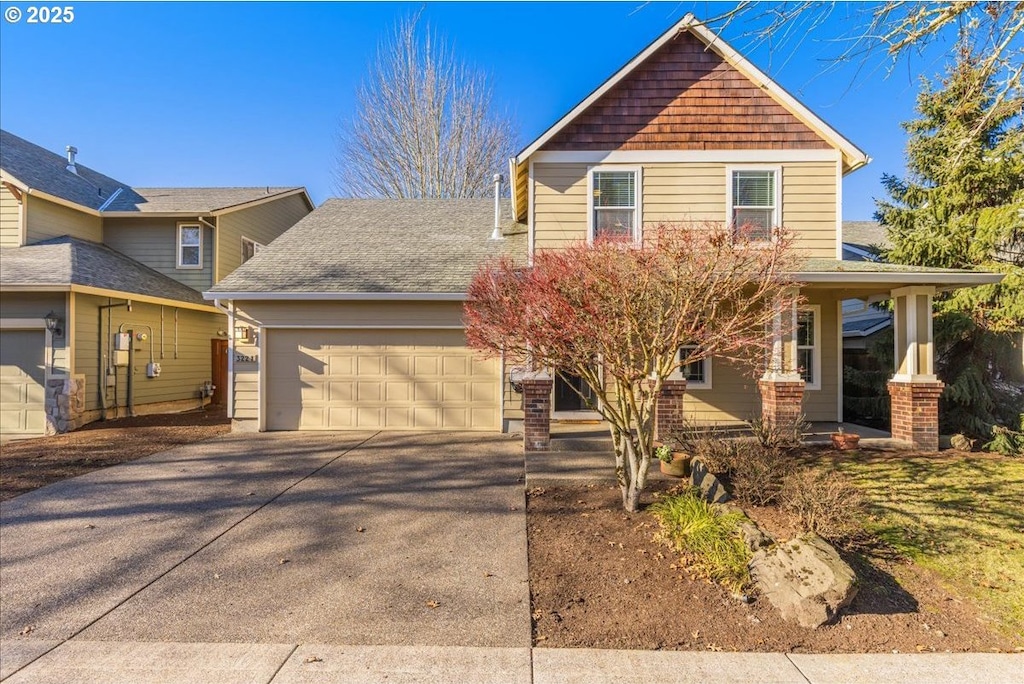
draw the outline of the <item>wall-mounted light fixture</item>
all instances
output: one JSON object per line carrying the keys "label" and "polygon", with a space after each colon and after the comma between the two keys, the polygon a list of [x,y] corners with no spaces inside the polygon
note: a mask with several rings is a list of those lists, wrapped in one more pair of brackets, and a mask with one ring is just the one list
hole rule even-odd
{"label": "wall-mounted light fixture", "polygon": [[47,330],[54,336],[61,336],[63,332],[60,326],[61,322],[61,318],[52,310],[44,317],[44,322]]}

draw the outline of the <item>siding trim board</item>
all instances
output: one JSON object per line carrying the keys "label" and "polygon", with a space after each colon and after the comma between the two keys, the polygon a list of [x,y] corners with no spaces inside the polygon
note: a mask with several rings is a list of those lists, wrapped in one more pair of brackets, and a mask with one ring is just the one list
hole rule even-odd
{"label": "siding trim board", "polygon": [[534,154],[530,161],[553,163],[621,163],[626,164],[649,163],[682,163],[686,162],[707,163],[763,163],[835,161],[841,157],[835,149],[797,149],[759,150],[646,150],[566,151],[540,151]]}

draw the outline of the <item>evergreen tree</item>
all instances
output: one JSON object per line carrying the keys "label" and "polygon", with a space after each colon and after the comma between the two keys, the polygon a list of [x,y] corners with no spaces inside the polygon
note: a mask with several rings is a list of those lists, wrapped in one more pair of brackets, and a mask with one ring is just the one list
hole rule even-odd
{"label": "evergreen tree", "polygon": [[918,118],[903,125],[908,134],[908,178],[883,175],[883,185],[891,199],[877,201],[876,219],[886,226],[893,246],[885,256],[892,263],[951,268],[978,268],[1006,273],[1000,284],[958,290],[935,298],[936,371],[947,386],[942,398],[943,430],[986,437],[996,423],[1016,427],[1024,410],[1024,380],[1021,376],[1020,332],[1024,331],[1024,133],[1021,92],[1000,90],[991,68],[962,45],[955,61],[937,88],[925,81],[917,102]]}

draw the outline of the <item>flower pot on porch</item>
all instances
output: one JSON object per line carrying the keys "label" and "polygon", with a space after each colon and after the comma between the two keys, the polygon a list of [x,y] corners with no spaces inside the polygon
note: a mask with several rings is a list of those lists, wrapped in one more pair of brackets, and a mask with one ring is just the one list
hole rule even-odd
{"label": "flower pot on porch", "polygon": [[858,448],[860,438],[859,434],[839,432],[831,434],[831,440],[834,448],[838,450],[854,450]]}
{"label": "flower pot on porch", "polygon": [[689,477],[691,471],[690,466],[690,455],[684,452],[672,452],[672,460],[669,462],[659,459],[661,472],[672,477],[682,478]]}

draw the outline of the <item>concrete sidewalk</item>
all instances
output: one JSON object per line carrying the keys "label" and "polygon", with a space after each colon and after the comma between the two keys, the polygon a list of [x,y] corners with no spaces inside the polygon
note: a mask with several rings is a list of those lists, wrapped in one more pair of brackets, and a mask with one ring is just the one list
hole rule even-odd
{"label": "concrete sidewalk", "polygon": [[[820,655],[809,654],[618,651],[614,650],[424,646],[370,646],[366,645],[100,642],[76,640],[59,645],[34,662],[29,662],[54,646],[54,642],[6,642],[0,649],[5,684],[168,684],[182,682],[237,684],[277,684],[451,682],[490,684],[649,684],[656,682],[747,684],[876,684],[882,682],[897,684],[1018,684],[1024,671],[1024,654],[882,654]],[[7,676],[27,662],[31,664]]]}

